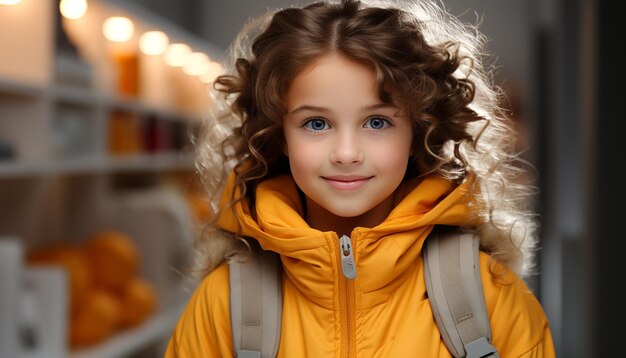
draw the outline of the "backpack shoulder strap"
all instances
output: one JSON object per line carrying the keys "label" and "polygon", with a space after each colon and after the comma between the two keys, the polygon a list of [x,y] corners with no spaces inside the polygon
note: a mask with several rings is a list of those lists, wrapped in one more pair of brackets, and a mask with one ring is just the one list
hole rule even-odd
{"label": "backpack shoulder strap", "polygon": [[230,287],[231,324],[234,349],[238,358],[272,358],[276,356],[280,337],[282,306],[282,277],[280,260],[278,255],[272,252],[254,248],[245,262],[231,261],[229,265]]}
{"label": "backpack shoulder strap", "polygon": [[426,284],[429,299],[438,328],[449,351],[455,357],[479,358],[486,357],[499,357],[496,349],[491,344],[491,331],[480,274],[479,257],[479,244],[478,237],[472,234],[464,233],[458,228],[437,226],[427,239],[424,254],[424,267]]}

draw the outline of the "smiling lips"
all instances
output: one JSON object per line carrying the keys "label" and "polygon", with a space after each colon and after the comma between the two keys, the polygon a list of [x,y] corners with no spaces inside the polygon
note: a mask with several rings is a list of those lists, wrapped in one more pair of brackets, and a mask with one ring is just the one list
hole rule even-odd
{"label": "smiling lips", "polygon": [[360,188],[366,184],[373,176],[343,176],[341,175],[339,176],[322,177],[329,185],[336,189],[341,190],[355,190]]}

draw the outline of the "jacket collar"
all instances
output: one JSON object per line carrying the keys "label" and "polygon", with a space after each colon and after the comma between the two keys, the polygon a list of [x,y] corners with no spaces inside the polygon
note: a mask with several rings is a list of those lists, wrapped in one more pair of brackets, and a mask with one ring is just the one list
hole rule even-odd
{"label": "jacket collar", "polygon": [[[425,239],[435,224],[462,226],[469,224],[472,217],[469,190],[471,179],[456,187],[450,181],[434,175],[419,180],[406,182],[396,192],[394,209],[380,225],[372,228],[357,228],[351,233],[357,267],[357,281],[364,294],[384,290],[392,280],[399,280],[415,264]],[[256,203],[257,219],[254,220],[248,209],[248,204],[243,200],[234,205],[233,210],[227,209],[222,211],[217,223],[221,229],[257,239],[262,249],[274,251],[281,255],[287,278],[310,298],[317,297],[322,305],[332,307],[332,286],[337,283],[341,270],[337,263],[337,234],[333,232],[322,232],[309,226],[302,216],[303,208],[296,184],[290,176],[281,176],[269,179],[258,185],[256,192]],[[231,175],[221,201],[221,208],[228,203],[235,188],[233,175]]]}

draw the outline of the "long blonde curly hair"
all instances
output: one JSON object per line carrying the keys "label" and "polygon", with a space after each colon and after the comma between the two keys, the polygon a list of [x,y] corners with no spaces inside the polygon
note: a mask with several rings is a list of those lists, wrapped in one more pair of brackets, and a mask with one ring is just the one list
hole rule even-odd
{"label": "long blonde curly hair", "polygon": [[[213,105],[196,142],[198,170],[208,191],[215,212],[228,209],[218,205],[228,175],[232,170],[242,197],[231,197],[230,206],[245,198],[254,216],[255,189],[259,183],[273,176],[290,172],[288,162],[282,151],[284,139],[281,123],[286,112],[282,102],[292,78],[314,60],[332,51],[373,67],[376,72],[381,100],[399,106],[412,120],[415,154],[410,158],[406,179],[436,173],[460,184],[470,173],[476,177],[471,192],[478,203],[481,224],[473,228],[480,237],[481,249],[523,276],[531,271],[537,223],[528,205],[535,188],[518,180],[524,171],[514,145],[516,137],[512,121],[499,106],[503,93],[493,82],[492,73],[483,66],[485,37],[473,26],[466,25],[429,0],[343,0],[318,2],[304,7],[293,7],[269,13],[248,22],[231,47],[225,73],[217,79],[212,89]],[[197,245],[200,265],[210,271],[226,259],[247,249],[235,233],[221,232],[212,221]]]}

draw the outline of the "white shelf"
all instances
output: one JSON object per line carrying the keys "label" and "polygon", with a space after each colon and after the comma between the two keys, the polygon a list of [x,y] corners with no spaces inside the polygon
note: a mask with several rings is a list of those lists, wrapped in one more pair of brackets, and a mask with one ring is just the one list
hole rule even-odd
{"label": "white shelf", "polygon": [[[180,120],[191,121],[199,119],[171,108],[144,103],[140,98],[103,93],[89,88],[83,88],[64,85],[54,85],[49,90],[50,96],[57,102],[73,104],[84,106],[94,106],[98,105],[107,111],[119,110],[144,115],[156,115],[159,119],[170,120]],[[13,93],[18,87],[8,86],[5,91]],[[0,82],[0,93],[2,93],[2,85]],[[28,93],[26,88],[23,92]]]}
{"label": "white shelf", "polygon": [[42,96],[45,92],[45,88],[24,83],[16,82],[9,80],[4,79],[0,79],[0,96],[8,96],[19,97],[34,98]]}
{"label": "white shelf", "polygon": [[62,102],[91,106],[99,104],[101,101],[102,95],[90,88],[82,88],[77,86],[55,85],[49,89],[50,96],[57,101]]}
{"label": "white shelf", "polygon": [[59,85],[54,85],[48,88],[16,82],[0,78],[0,96],[18,97],[35,99],[44,97],[46,95],[53,99],[55,102],[73,104],[81,106],[100,106],[107,111],[120,110],[143,115],[156,115],[159,119],[170,120],[196,121],[200,119],[201,113],[196,116],[192,116],[177,110],[161,106],[144,103],[138,98],[128,97],[102,93],[90,88],[82,88],[77,86]]}
{"label": "white shelf", "polygon": [[120,333],[107,340],[99,345],[85,349],[75,351],[70,354],[70,358],[117,358],[126,356],[151,343],[163,338],[167,338],[173,330],[175,325],[186,306],[186,301],[185,303],[159,313],[141,325],[131,330]]}
{"label": "white shelf", "polygon": [[191,169],[194,165],[194,160],[193,155],[186,153],[162,153],[164,154],[148,155],[142,155],[125,157],[113,158],[106,161],[104,167],[111,171],[156,171],[182,169]]}
{"label": "white shelf", "polygon": [[109,96],[104,98],[104,105],[111,110],[116,110],[114,109],[145,115],[149,115],[153,114],[159,117],[159,119],[172,120],[182,120],[193,121],[197,119],[187,114],[166,108],[152,105],[146,104],[135,98],[120,96]]}
{"label": "white shelf", "polygon": [[194,164],[194,159],[192,155],[188,153],[164,153],[152,155],[136,155],[124,157],[94,158],[83,158],[71,159],[51,160],[44,162],[0,162],[0,178],[46,175],[73,174],[101,172],[101,173],[116,172],[155,171],[186,169],[192,169]]}

